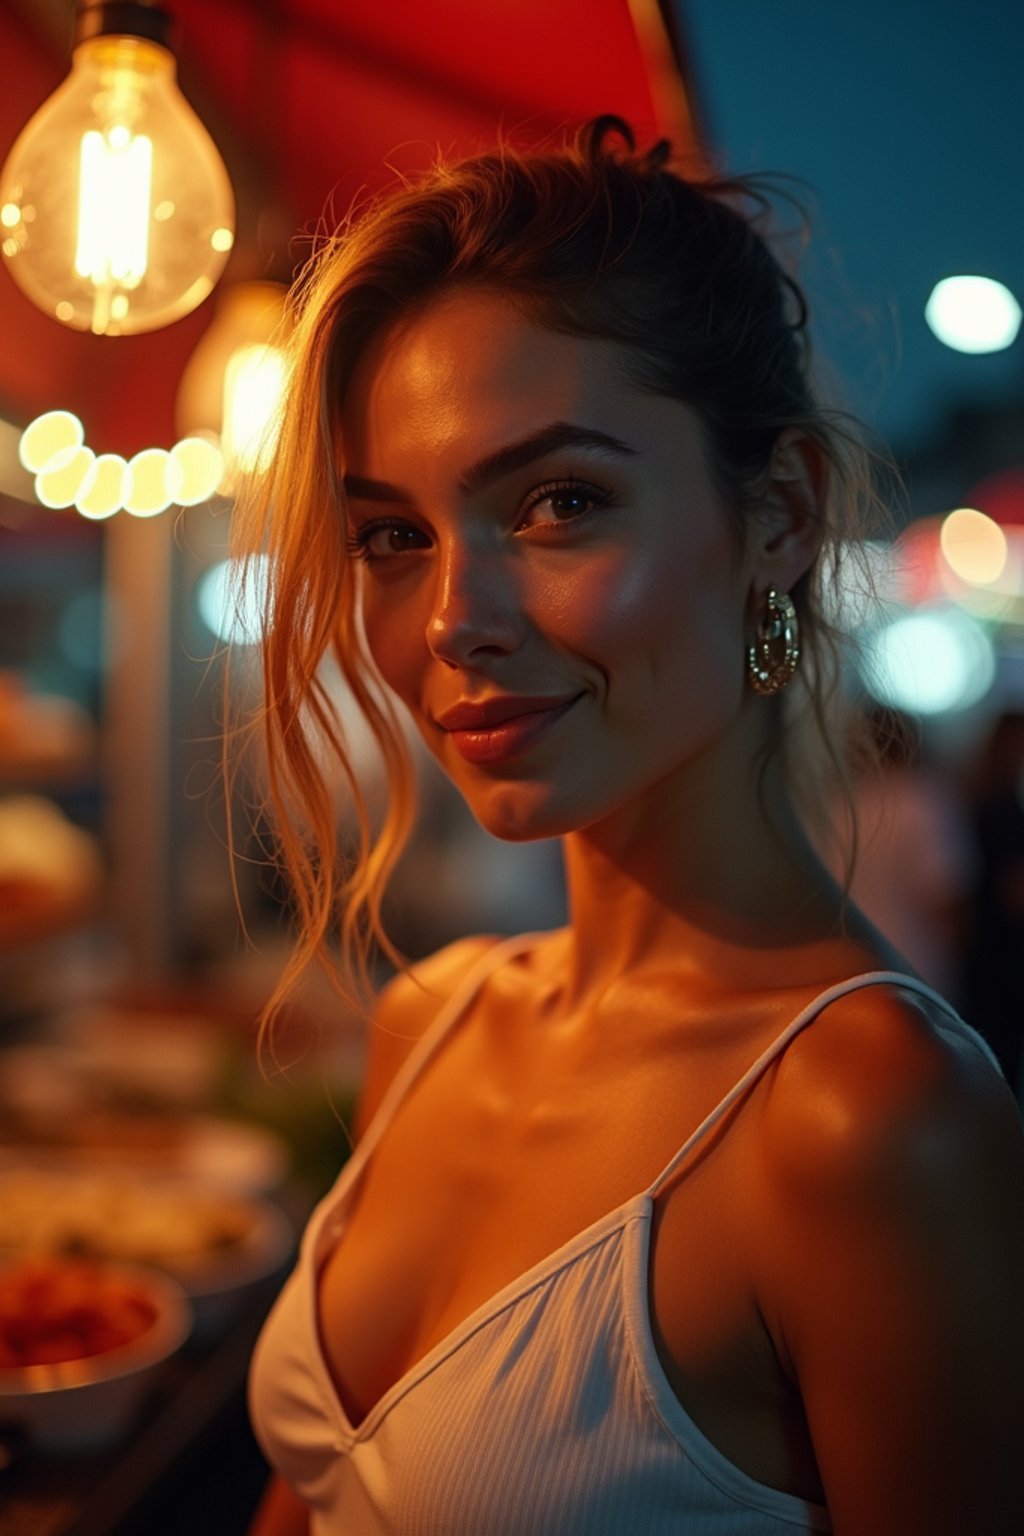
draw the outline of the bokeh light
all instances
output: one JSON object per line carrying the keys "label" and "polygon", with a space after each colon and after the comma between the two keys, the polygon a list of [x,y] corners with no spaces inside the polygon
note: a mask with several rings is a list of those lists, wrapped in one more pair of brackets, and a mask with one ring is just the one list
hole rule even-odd
{"label": "bokeh light", "polygon": [[115,514],[123,506],[128,480],[128,467],[124,457],[114,454],[98,455],[85,477],[74,502],[76,509],[84,516],[92,520],[102,520]]}
{"label": "bokeh light", "polygon": [[226,457],[231,468],[249,473],[263,469],[273,452],[278,437],[287,377],[287,366],[283,350],[273,345],[255,344],[237,348],[228,359],[224,380],[222,437]]}
{"label": "bokeh light", "polygon": [[58,469],[63,464],[54,462],[60,456],[62,463],[69,463],[84,443],[84,428],[79,418],[66,410],[52,410],[39,416],[26,427],[19,440],[19,458],[24,468],[34,475],[51,468]]}
{"label": "bokeh light", "polygon": [[1008,549],[1006,535],[998,524],[984,513],[973,508],[963,507],[950,512],[943,521],[940,532],[940,547],[950,569],[963,581],[976,586],[988,585],[999,580],[1007,567]]}
{"label": "bokeh light", "polygon": [[201,436],[192,436],[178,441],[171,450],[169,456],[179,475],[176,500],[181,507],[195,505],[210,498],[216,493],[224,474],[224,458],[215,442]]}
{"label": "bokeh light", "polygon": [[34,484],[35,494],[42,504],[52,509],[62,509],[72,506],[90,471],[96,456],[88,446],[83,445],[68,452],[63,450],[51,458],[47,466],[36,475]]}
{"label": "bokeh light", "polygon": [[889,591],[893,601],[911,607],[915,607],[941,601],[945,591],[942,575],[943,562],[940,544],[942,517],[918,517],[901,531],[893,546],[893,580]]}
{"label": "bokeh light", "polygon": [[994,683],[996,667],[993,646],[981,624],[957,607],[935,607],[900,616],[875,632],[865,643],[866,670],[864,680],[869,692],[882,703],[917,715],[936,715],[965,709],[983,699]]}
{"label": "bokeh light", "polygon": [[925,315],[928,324],[939,340],[952,349],[974,354],[994,352],[1010,346],[1018,334],[1022,316],[1021,307],[1012,292],[1001,283],[983,276],[959,275],[946,278],[936,284],[926,304]]}
{"label": "bokeh light", "polygon": [[203,575],[196,585],[196,600],[199,614],[207,629],[220,640],[235,645],[257,644],[261,634],[269,580],[269,556],[255,555],[245,571],[237,560],[226,559],[211,567]]}
{"label": "bokeh light", "polygon": [[[74,506],[84,516],[94,521],[109,518],[123,508],[136,517],[151,517],[174,505],[189,507],[211,499],[220,489],[225,479],[225,457],[214,434],[191,434],[177,442],[169,451],[156,447],[144,449],[128,462],[115,452],[96,456],[85,442],[84,426],[77,416],[65,410],[52,410],[34,419],[20,435],[18,453],[22,465],[36,476],[37,497],[43,505],[52,508]],[[277,432],[273,421],[263,417],[258,425],[249,417],[254,455],[272,445]],[[269,410],[277,396],[263,395],[263,405]],[[275,369],[260,369],[264,385]]]}
{"label": "bokeh light", "polygon": [[159,448],[148,448],[134,455],[127,465],[127,490],[124,500],[124,509],[132,515],[143,518],[154,516],[167,509],[174,501],[174,483],[180,477],[176,468],[170,475],[171,460],[167,451]]}

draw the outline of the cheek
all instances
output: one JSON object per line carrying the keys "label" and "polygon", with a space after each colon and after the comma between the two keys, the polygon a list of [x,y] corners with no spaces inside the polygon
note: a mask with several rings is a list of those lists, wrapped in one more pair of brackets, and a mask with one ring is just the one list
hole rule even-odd
{"label": "cheek", "polygon": [[582,643],[587,636],[601,637],[628,627],[653,603],[660,603],[667,583],[663,563],[631,547],[612,545],[600,551],[590,551],[575,557],[568,552],[544,562],[524,585],[523,599],[538,627],[556,631],[568,640],[575,635]]}
{"label": "cheek", "polygon": [[642,653],[667,653],[683,642],[692,621],[690,584],[680,560],[670,554],[615,550],[602,559],[589,561],[585,572],[571,573],[560,586],[546,593],[546,611],[557,618],[559,633],[570,648],[591,657],[613,676],[617,666]]}
{"label": "cheek", "polygon": [[672,545],[625,556],[621,552],[588,568],[586,581],[574,582],[563,596],[559,636],[567,648],[596,669],[617,717],[648,726],[651,709],[664,711],[666,699],[688,699],[688,709],[698,716],[724,708],[742,685],[743,643],[741,583],[734,577],[732,560],[718,548],[696,551],[690,541],[683,550]]}
{"label": "cheek", "polygon": [[426,619],[411,593],[402,593],[397,584],[364,597],[362,612],[363,627],[370,654],[380,675],[392,690],[406,703],[410,702],[423,667],[429,656],[425,638]]}

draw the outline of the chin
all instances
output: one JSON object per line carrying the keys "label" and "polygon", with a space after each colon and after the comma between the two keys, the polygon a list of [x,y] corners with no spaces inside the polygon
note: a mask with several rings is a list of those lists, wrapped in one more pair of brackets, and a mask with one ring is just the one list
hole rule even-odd
{"label": "chin", "polygon": [[547,786],[519,783],[503,783],[482,789],[461,784],[457,786],[476,820],[490,835],[507,842],[526,842],[557,837],[574,828],[564,815],[558,815]]}
{"label": "chin", "polygon": [[601,817],[582,805],[582,797],[577,794],[557,794],[551,784],[532,782],[503,782],[484,787],[457,785],[476,821],[491,835],[506,842],[525,842],[558,838],[583,829]]}

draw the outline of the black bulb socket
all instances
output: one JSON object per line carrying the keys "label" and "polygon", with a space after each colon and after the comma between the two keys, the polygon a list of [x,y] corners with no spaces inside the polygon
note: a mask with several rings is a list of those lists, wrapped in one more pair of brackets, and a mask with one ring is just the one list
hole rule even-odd
{"label": "black bulb socket", "polygon": [[79,0],[74,17],[73,47],[98,36],[122,36],[137,37],[153,42],[169,51],[173,51],[174,17],[163,6],[148,3],[144,0]]}

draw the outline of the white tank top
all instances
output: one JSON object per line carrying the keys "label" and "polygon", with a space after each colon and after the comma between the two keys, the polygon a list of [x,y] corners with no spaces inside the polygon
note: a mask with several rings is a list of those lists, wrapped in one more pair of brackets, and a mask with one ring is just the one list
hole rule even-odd
{"label": "white tank top", "polygon": [[488,1300],[394,1384],[357,1427],[350,1423],[338,1397],[321,1347],[317,1308],[319,1270],[344,1233],[353,1191],[394,1113],[492,970],[536,940],[534,934],[498,944],[466,978],[399,1071],[360,1145],[307,1224],[298,1262],[263,1328],[250,1372],[250,1408],[255,1432],[268,1459],[310,1506],[312,1536],[625,1536],[789,1536],[832,1529],[826,1509],[756,1482],[723,1456],[682,1410],[656,1353],[648,1307],[648,1266],[654,1199],[696,1146],[827,1004],[863,986],[887,984],[927,997],[946,1011],[951,1026],[996,1062],[985,1042],[925,983],[895,972],[869,972],[829,988],[801,1011],[697,1128],[650,1186],[583,1231]]}

